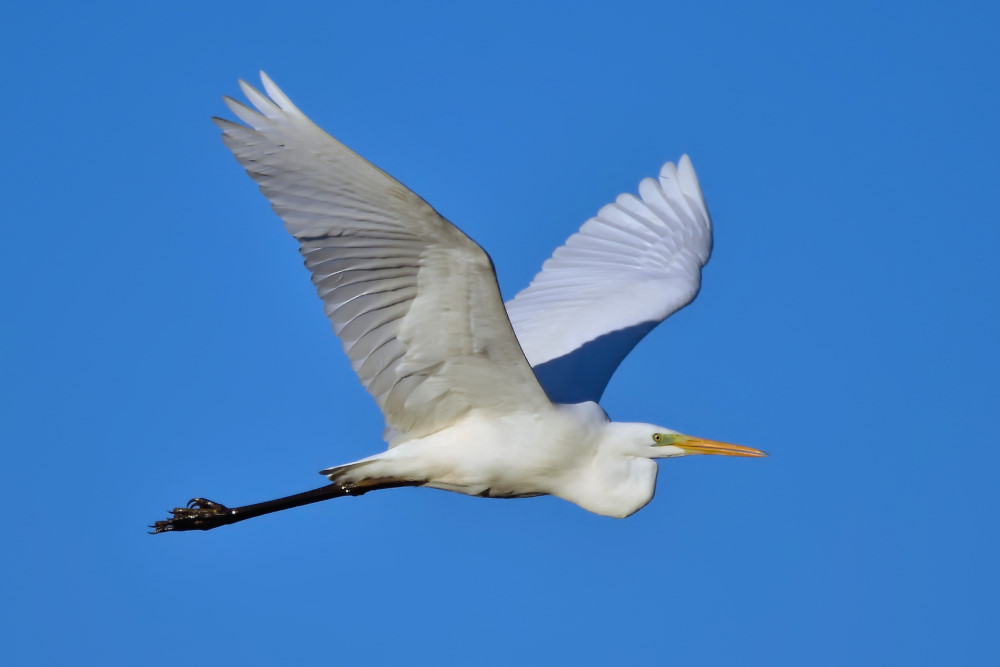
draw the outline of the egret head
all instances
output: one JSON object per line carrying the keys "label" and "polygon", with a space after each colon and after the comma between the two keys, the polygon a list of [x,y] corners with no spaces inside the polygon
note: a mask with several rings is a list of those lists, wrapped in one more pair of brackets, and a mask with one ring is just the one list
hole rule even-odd
{"label": "egret head", "polygon": [[645,455],[649,458],[668,458],[699,454],[751,457],[761,457],[768,456],[765,452],[748,447],[705,439],[682,434],[670,429],[650,425],[646,430],[646,450]]}

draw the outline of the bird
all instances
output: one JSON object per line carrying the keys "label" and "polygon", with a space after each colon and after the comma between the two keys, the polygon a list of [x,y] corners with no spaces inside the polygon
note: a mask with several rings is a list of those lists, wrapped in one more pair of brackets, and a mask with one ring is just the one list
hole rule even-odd
{"label": "bird", "polygon": [[712,247],[712,224],[696,173],[687,154],[638,184],[638,196],[624,193],[588,220],[555,251],[528,286],[504,304],[491,258],[479,245],[414,192],[313,124],[262,70],[262,91],[240,79],[239,85],[250,105],[226,96],[224,102],[240,122],[214,117],[225,145],[255,182],[296,241],[324,308],[357,376],[384,414],[386,449],[363,459],[323,469],[328,484],[306,492],[236,508],[198,497],[151,526],[153,533],[209,529],[327,499],[404,486],[426,487],[482,497],[517,498],[552,495],[599,515],[624,519],[645,506],[654,497],[659,459],[704,454],[749,457],[767,456],[758,449],[695,437],[655,424],[613,422],[598,403],[614,371],[633,347],[660,322],[695,299]]}

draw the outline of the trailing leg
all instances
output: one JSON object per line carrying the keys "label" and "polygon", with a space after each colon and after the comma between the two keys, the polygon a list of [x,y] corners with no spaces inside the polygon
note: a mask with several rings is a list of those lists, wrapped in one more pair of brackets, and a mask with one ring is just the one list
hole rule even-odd
{"label": "trailing leg", "polygon": [[[193,498],[185,506],[171,510],[172,518],[156,522],[151,526],[153,534],[174,531],[207,530],[287,509],[344,496],[357,496],[375,490],[408,486],[419,486],[423,482],[387,477],[372,477],[350,482],[334,481],[329,485],[297,494],[254,504],[231,508],[203,498]],[[349,464],[341,467],[345,472],[364,464]],[[332,471],[323,471],[326,475]]]}

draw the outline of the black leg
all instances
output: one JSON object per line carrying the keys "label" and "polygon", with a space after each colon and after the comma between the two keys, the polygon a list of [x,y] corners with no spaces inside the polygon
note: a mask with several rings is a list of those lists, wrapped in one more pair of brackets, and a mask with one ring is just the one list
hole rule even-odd
{"label": "black leg", "polygon": [[201,498],[194,498],[184,507],[176,508],[171,511],[172,518],[156,522],[151,526],[153,534],[173,531],[206,530],[287,509],[343,496],[357,496],[375,490],[408,486],[419,486],[421,482],[384,478],[363,480],[350,485],[335,483],[301,493],[259,503],[232,508]]}

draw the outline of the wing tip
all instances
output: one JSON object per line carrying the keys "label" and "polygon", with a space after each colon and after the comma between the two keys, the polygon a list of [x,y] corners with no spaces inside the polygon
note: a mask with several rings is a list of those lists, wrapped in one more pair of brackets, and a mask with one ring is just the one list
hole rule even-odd
{"label": "wing tip", "polygon": [[263,87],[269,97],[277,107],[286,113],[302,117],[306,116],[295,106],[290,99],[271,78],[261,69],[259,73]]}
{"label": "wing tip", "polygon": [[688,154],[684,152],[678,160],[676,166],[672,161],[664,164],[659,177],[660,181],[672,181],[681,193],[692,200],[702,211],[710,222],[707,209],[707,205],[693,164]]}

